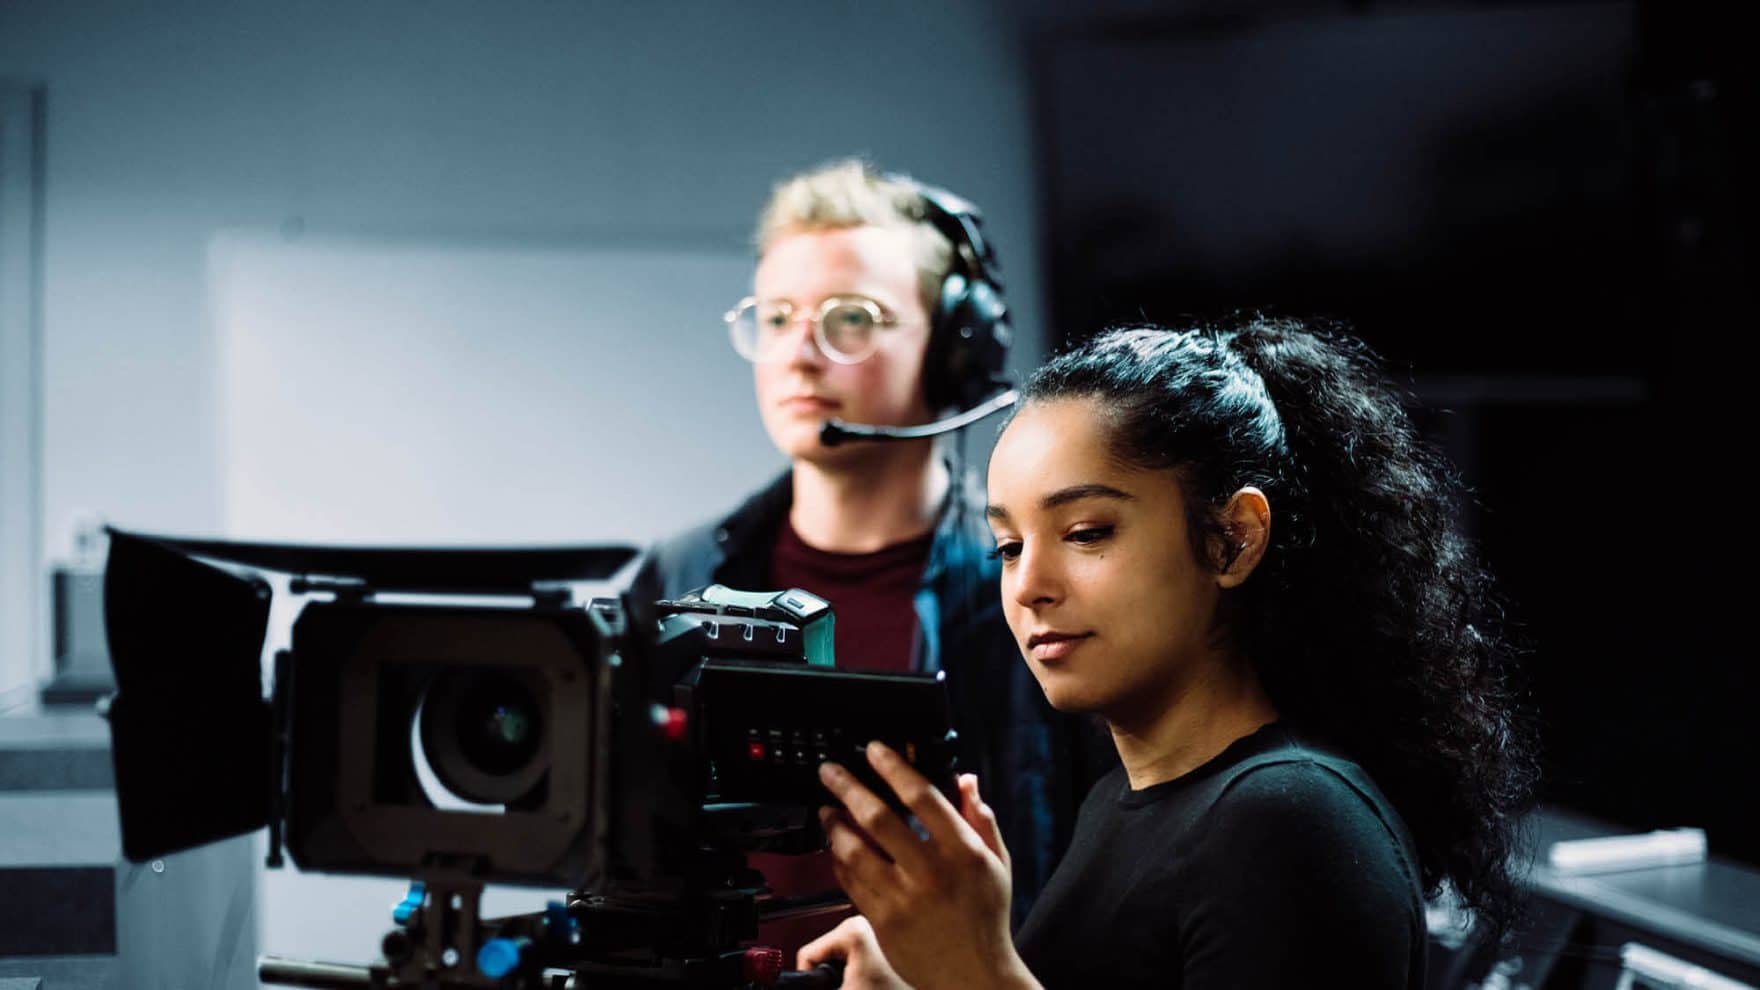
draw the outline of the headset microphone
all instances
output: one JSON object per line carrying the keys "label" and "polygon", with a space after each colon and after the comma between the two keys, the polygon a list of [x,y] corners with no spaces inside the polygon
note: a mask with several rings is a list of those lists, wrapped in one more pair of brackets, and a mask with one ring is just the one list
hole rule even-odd
{"label": "headset microphone", "polygon": [[911,440],[935,436],[961,428],[1015,404],[1019,393],[1010,387],[977,406],[947,418],[922,425],[903,427],[892,427],[862,424],[847,424],[835,418],[823,423],[820,434],[820,442],[826,447],[836,446],[846,440]]}

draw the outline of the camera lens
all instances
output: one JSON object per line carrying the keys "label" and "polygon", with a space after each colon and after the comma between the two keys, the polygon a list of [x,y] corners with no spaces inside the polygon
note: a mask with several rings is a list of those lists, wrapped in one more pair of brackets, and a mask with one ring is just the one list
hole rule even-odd
{"label": "camera lens", "polygon": [[475,666],[440,671],[426,687],[416,718],[420,747],[417,758],[452,795],[464,802],[485,805],[504,805],[521,801],[540,785],[547,770],[546,726],[535,675],[527,669]]}
{"label": "camera lens", "polygon": [[504,677],[490,676],[480,678],[463,696],[457,711],[454,726],[461,754],[470,764],[485,773],[500,776],[519,770],[536,755],[542,737],[536,703],[524,686]]}

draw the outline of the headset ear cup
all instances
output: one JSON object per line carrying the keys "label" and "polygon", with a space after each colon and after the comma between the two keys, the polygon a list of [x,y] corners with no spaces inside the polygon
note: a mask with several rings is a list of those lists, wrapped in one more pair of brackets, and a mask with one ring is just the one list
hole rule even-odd
{"label": "headset ear cup", "polygon": [[1002,380],[1011,339],[993,254],[982,233],[982,217],[973,205],[948,192],[898,176],[898,181],[910,182],[920,190],[926,214],[923,219],[948,239],[956,255],[955,269],[945,277],[931,317],[930,338],[926,347],[923,380],[925,400],[934,414],[974,408],[992,396]]}
{"label": "headset ear cup", "polygon": [[968,344],[969,364],[962,374],[962,381],[969,383],[972,392],[961,402],[965,405],[976,405],[995,391],[995,385],[1004,375],[1007,355],[1012,342],[1012,331],[1007,319],[1007,308],[997,287],[985,280],[979,280],[970,285],[967,302],[972,314],[970,322],[973,332]]}
{"label": "headset ear cup", "polygon": [[925,398],[932,413],[937,415],[959,404],[960,398],[956,368],[962,362],[958,353],[961,336],[959,332],[968,282],[964,275],[954,272],[945,277],[931,320],[931,334],[925,354],[924,375]]}
{"label": "headset ear cup", "polygon": [[925,395],[931,410],[938,414],[948,409],[968,409],[981,403],[995,391],[995,384],[1002,374],[1012,334],[1006,321],[1006,307],[995,287],[985,280],[970,280],[956,272],[945,279],[925,356]]}

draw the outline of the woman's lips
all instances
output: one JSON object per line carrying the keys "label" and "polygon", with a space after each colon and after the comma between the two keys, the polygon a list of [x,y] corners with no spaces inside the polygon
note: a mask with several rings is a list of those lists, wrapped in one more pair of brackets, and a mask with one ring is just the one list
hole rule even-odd
{"label": "woman's lips", "polygon": [[1056,662],[1066,658],[1085,641],[1093,636],[1093,632],[1075,633],[1054,633],[1039,633],[1030,637],[1027,644],[1029,657],[1040,662]]}

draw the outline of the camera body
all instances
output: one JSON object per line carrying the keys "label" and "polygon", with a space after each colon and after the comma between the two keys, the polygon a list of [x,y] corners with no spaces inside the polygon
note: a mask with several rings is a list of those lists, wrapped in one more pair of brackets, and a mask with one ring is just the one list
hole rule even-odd
{"label": "camera body", "polygon": [[[859,752],[870,739],[885,740],[953,796],[955,740],[941,676],[837,671],[831,661],[833,610],[802,590],[750,593],[714,587],[672,602],[572,601],[571,582],[605,581],[635,557],[634,549],[456,550],[325,548],[183,540],[113,531],[106,575],[106,623],[119,689],[108,705],[125,855],[137,862],[266,826],[273,866],[283,844],[301,869],[473,884],[510,883],[558,887],[608,897],[688,897],[725,882],[747,850],[805,851],[822,845],[814,809],[830,800],[815,775],[819,762],[837,759],[886,795]],[[308,596],[264,695],[260,667],[272,593],[256,569],[291,573],[290,591]]]}

